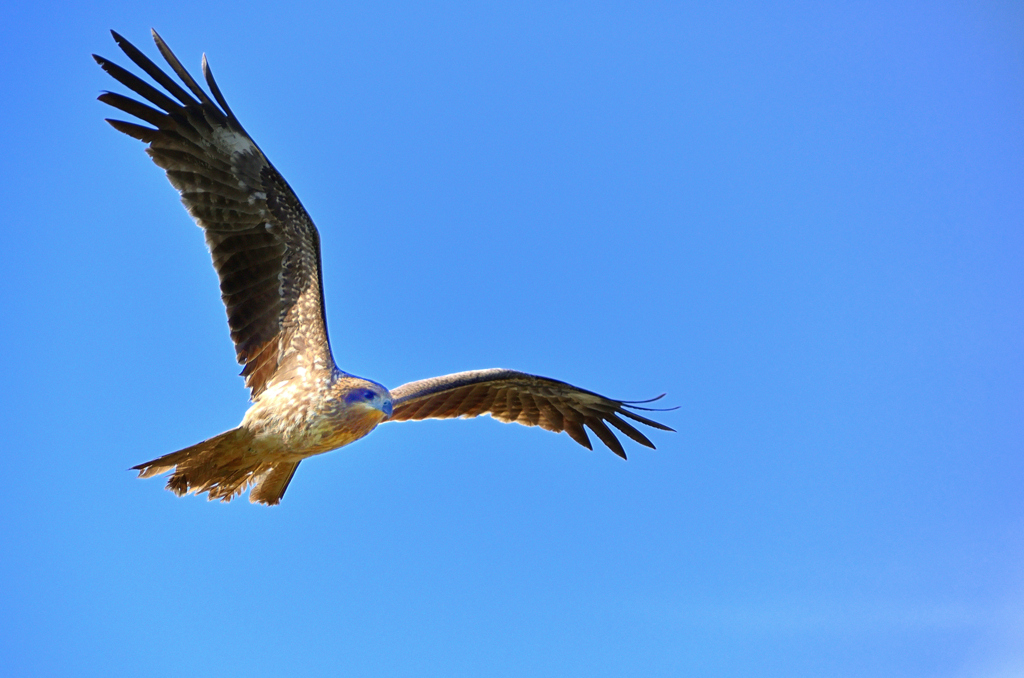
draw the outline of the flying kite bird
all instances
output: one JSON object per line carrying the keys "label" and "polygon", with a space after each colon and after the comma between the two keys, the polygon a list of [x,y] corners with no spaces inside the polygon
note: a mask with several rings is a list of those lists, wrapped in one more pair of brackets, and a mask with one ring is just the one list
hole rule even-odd
{"label": "flying kite bird", "polygon": [[646,401],[617,401],[557,380],[504,369],[470,371],[408,383],[390,391],[380,384],[341,371],[334,362],[326,329],[319,233],[296,195],[233,115],[203,56],[202,70],[215,102],[194,80],[154,30],[152,35],[161,54],[187,91],[125,38],[112,31],[115,42],[133,63],[165,89],[165,93],[105,58],[92,55],[103,70],[148,103],[106,91],[98,99],[150,125],[107,119],[115,129],[148,144],[147,153],[165,172],[194,221],[203,229],[217,274],[238,361],[253,403],[237,427],[205,441],[134,467],[142,478],[172,471],[166,487],[179,495],[206,492],[210,499],[229,501],[251,486],[250,502],[278,504],[302,459],[339,448],[367,435],[381,422],[489,415],[495,419],[566,433],[579,444],[592,450],[584,425],[621,458],[627,456],[608,424],[643,446],[655,448],[648,438],[623,418],[669,432],[674,430],[636,413]]}

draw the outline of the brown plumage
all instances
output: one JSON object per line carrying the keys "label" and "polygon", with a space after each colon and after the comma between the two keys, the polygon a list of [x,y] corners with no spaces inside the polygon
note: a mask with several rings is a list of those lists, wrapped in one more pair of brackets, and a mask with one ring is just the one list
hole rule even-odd
{"label": "brown plumage", "polygon": [[624,459],[626,455],[622,446],[606,424],[611,425],[641,445],[654,448],[649,439],[619,416],[662,430],[672,431],[668,427],[632,412],[625,408],[640,409],[639,402],[650,402],[663,396],[648,401],[630,402],[613,400],[560,381],[504,369],[491,369],[458,373],[409,383],[398,387],[391,392],[394,411],[389,421],[456,418],[467,418],[487,414],[500,421],[540,427],[551,432],[567,432],[576,442],[589,449],[593,449],[584,427],[590,428],[611,450]]}
{"label": "brown plumage", "polygon": [[496,419],[567,433],[580,444],[591,449],[585,426],[622,459],[626,454],[608,424],[645,447],[655,446],[624,418],[663,430],[673,430],[629,410],[646,409],[635,402],[613,400],[556,380],[500,369],[465,372],[405,384],[390,392],[378,383],[341,372],[334,363],[326,330],[318,230],[292,190],[239,123],[218,88],[204,56],[201,68],[213,99],[197,84],[154,30],[156,46],[184,88],[115,31],[111,34],[124,53],[164,91],[100,56],[93,57],[104,70],[146,102],[105,91],[98,99],[150,125],[107,119],[114,128],[147,144],[147,153],[165,172],[194,221],[202,228],[218,277],[236,353],[253,403],[238,427],[190,447],[134,467],[143,478],[171,471],[167,487],[178,494],[207,492],[209,498],[228,501],[251,486],[250,502],[278,504],[302,459],[347,445],[371,432],[380,422],[490,415]]}

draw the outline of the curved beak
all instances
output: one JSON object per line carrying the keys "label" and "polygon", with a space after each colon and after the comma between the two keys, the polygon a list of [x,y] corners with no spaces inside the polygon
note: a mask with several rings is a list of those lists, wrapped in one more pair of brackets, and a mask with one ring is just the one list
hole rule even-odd
{"label": "curved beak", "polygon": [[393,413],[393,406],[392,401],[389,399],[384,401],[381,410],[385,415],[385,420],[391,417]]}

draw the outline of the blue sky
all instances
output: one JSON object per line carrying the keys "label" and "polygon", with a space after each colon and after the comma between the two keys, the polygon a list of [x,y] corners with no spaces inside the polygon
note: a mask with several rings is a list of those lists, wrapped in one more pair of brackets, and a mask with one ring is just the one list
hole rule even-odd
{"label": "blue sky", "polygon": [[[144,10],[126,2],[77,7],[45,1],[8,7],[0,31],[6,105],[0,108],[6,216],[0,345],[5,349],[0,536],[0,670],[4,675],[611,676],[1016,676],[1024,673],[1024,264],[1024,13],[1016,3],[582,4],[553,3],[344,5],[191,3]],[[176,497],[125,469],[235,426],[248,406],[203,238],[139,143],[104,125],[100,91],[120,88],[88,57],[93,51],[126,64],[107,32],[116,29],[152,56],[151,25],[195,74],[204,50],[235,113],[302,198],[322,234],[329,331],[339,366],[387,385],[468,369],[503,366],[559,378],[614,397],[637,399],[668,392],[663,420],[679,433],[652,432],[657,451],[628,445],[629,461],[576,446],[567,436],[480,420],[391,424],[346,449],[305,462],[278,508]]]}

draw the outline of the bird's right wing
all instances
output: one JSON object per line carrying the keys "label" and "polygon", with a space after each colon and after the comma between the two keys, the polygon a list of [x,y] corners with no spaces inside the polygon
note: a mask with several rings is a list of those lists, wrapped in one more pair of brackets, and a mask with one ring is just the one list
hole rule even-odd
{"label": "bird's right wing", "polygon": [[611,425],[636,442],[650,448],[655,448],[648,438],[619,416],[668,432],[674,430],[630,410],[650,410],[637,405],[648,401],[631,402],[614,400],[560,381],[506,369],[491,369],[464,372],[407,383],[391,391],[393,402],[393,415],[386,421],[398,421],[453,418],[468,418],[488,414],[499,421],[540,427],[553,432],[564,431],[583,447],[593,449],[584,427],[590,428],[606,446],[622,458],[627,458],[622,445],[606,424]]}
{"label": "bird's right wing", "polygon": [[180,193],[182,202],[204,233],[220,283],[221,292],[242,373],[254,399],[274,380],[286,378],[296,369],[321,364],[325,369],[333,366],[325,324],[322,290],[319,236],[314,224],[288,184],[251,139],[228,106],[203,57],[203,72],[216,104],[194,80],[154,30],[152,35],[163,57],[188,91],[125,39],[112,30],[115,41],[133,63],[152,78],[166,93],[104,58],[92,55],[104,71],[148,103],[106,91],[98,99],[152,126],[108,119],[113,128],[148,144],[147,152]]}

